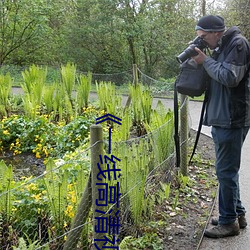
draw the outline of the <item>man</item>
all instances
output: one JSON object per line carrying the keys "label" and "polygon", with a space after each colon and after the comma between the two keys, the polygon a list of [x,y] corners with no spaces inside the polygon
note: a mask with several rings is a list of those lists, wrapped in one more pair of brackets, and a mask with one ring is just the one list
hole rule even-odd
{"label": "man", "polygon": [[215,144],[216,160],[216,172],[219,183],[219,218],[212,220],[213,227],[205,231],[206,237],[218,238],[235,235],[239,235],[239,228],[245,228],[247,224],[245,216],[246,211],[241,202],[239,188],[239,174],[242,146],[249,129],[250,123],[250,79],[249,75],[250,53],[250,47],[248,41],[241,34],[240,30],[235,26],[225,31],[224,19],[219,16],[209,15],[201,18],[198,22],[195,28],[197,35],[204,39],[208,46],[213,52],[211,57],[206,56],[200,49],[194,48],[199,54],[192,58],[199,64],[203,64],[204,67],[211,79],[208,89],[208,99],[204,121],[204,125],[212,126],[212,136]]}

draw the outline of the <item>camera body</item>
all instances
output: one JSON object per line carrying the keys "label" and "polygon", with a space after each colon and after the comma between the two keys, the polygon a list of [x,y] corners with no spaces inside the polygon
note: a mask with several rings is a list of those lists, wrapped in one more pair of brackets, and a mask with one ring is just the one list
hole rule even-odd
{"label": "camera body", "polygon": [[196,55],[198,55],[199,54],[195,51],[195,47],[200,48],[198,49],[202,50],[206,48],[207,48],[207,44],[201,37],[197,36],[183,52],[177,56],[177,59],[179,63],[182,63],[187,60],[187,59]]}

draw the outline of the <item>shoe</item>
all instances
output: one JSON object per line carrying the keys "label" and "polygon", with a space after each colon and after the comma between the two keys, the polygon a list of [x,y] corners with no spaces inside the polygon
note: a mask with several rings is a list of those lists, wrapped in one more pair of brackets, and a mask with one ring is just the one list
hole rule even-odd
{"label": "shoe", "polygon": [[[246,219],[245,214],[241,214],[243,215],[238,216],[238,221],[240,229],[244,229],[247,225],[247,223]],[[216,218],[212,218],[211,220],[211,224],[216,226],[217,224],[218,226],[218,219]]]}
{"label": "shoe", "polygon": [[205,230],[204,235],[210,238],[221,238],[230,236],[234,236],[239,235],[240,231],[238,230],[240,230],[238,222],[235,222],[231,224],[222,225],[224,224],[218,224],[218,225],[211,228]]}

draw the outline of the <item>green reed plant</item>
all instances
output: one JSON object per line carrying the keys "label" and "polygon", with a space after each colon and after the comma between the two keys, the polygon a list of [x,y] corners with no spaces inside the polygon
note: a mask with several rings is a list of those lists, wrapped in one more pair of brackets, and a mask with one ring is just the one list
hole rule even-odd
{"label": "green reed plant", "polygon": [[44,89],[44,93],[43,100],[45,107],[47,115],[48,114],[50,114],[53,110],[54,97],[55,89],[56,85],[54,83],[53,85],[49,85]]}
{"label": "green reed plant", "polygon": [[69,96],[66,93],[64,88],[61,84],[57,83],[56,82],[55,87],[53,102],[53,115],[55,120],[58,121],[66,120],[67,122],[71,121],[74,115],[74,113],[72,103]]}
{"label": "green reed plant", "polygon": [[130,132],[132,125],[132,120],[130,112],[127,110],[126,109],[125,114],[124,113],[123,117],[118,117],[122,119],[122,125],[114,124],[114,131],[112,133],[112,139],[117,142],[120,141],[125,141],[129,139],[130,137]]}
{"label": "green reed plant", "polygon": [[99,105],[100,109],[106,111],[107,113],[107,102],[112,98],[109,98],[115,94],[115,85],[110,82],[105,82],[101,81],[100,83],[96,82],[96,88],[98,97]]}
{"label": "green reed plant", "polygon": [[5,75],[0,75],[0,115],[7,116],[9,109],[9,99],[8,99],[10,95],[11,91],[12,84],[12,80],[10,74],[8,73]]}
{"label": "green reed plant", "polygon": [[[120,116],[122,108],[121,103],[122,99],[120,95],[117,94],[115,84],[114,84],[110,82],[99,82],[101,83],[96,83],[96,86],[98,97],[100,108],[102,110],[115,116]],[[111,124],[113,125],[112,121]]]}
{"label": "green reed plant", "polygon": [[151,142],[153,147],[155,159],[158,164],[162,162],[168,158],[171,154],[173,151],[174,146],[173,135],[174,125],[173,112],[169,110],[167,111],[162,103],[162,102],[159,101],[155,110],[152,112],[151,116],[151,120],[150,124],[146,123],[145,126],[148,133],[150,133]]}
{"label": "green reed plant", "polygon": [[152,110],[152,102],[153,98],[151,93],[150,90],[147,89],[142,92],[141,101],[143,114],[143,118],[144,122],[150,123],[151,114]]}
{"label": "green reed plant", "polygon": [[78,112],[82,110],[83,108],[87,108],[88,107],[90,91],[91,89],[92,77],[92,73],[88,72],[87,75],[85,75],[81,74],[78,79],[78,84],[79,82],[77,89],[77,96],[76,98],[77,106],[79,110]]}
{"label": "green reed plant", "polygon": [[153,100],[151,92],[147,89],[144,89],[144,87],[141,83],[136,85],[129,85],[129,91],[131,98],[132,104],[132,108],[134,119],[134,124],[139,126],[141,124],[145,122],[150,123],[152,107],[152,100]]}
{"label": "green reed plant", "polygon": [[56,166],[53,160],[49,159],[46,165],[46,175],[44,179],[44,184],[47,192],[49,203],[50,210],[54,221],[56,225],[56,229],[58,230],[62,230],[65,216],[64,211],[66,210],[67,206],[68,181],[68,179],[67,172],[63,172],[59,170],[56,170]]}
{"label": "green reed plant", "polygon": [[149,151],[149,147],[147,139],[140,138],[140,140],[134,140],[130,143],[122,142],[118,143],[114,149],[114,155],[118,155],[121,160],[118,164],[121,168],[120,188],[122,193],[126,197],[122,201],[125,210],[129,209],[131,211],[134,222],[137,227],[139,225],[142,219],[142,215],[145,208],[145,200],[144,198],[145,192],[146,179],[148,175],[148,166],[151,159],[151,155]]}
{"label": "green reed plant", "polygon": [[20,84],[24,92],[23,103],[24,101],[24,110],[26,114],[30,117],[34,118],[40,110],[43,94],[43,90],[45,85],[47,73],[47,68],[43,68],[33,65],[29,68],[29,69],[22,72],[24,82]]}
{"label": "green reed plant", "polygon": [[129,93],[131,97],[132,104],[132,108],[134,124],[140,124],[143,120],[143,114],[141,106],[141,102],[142,88],[141,90],[142,86],[139,84],[135,85],[131,85],[130,83],[129,88]]}
{"label": "green reed plant", "polygon": [[13,170],[11,165],[7,166],[6,165],[3,160],[1,161],[0,162],[0,212],[3,216],[4,215],[6,223],[7,222],[9,222],[12,214],[13,200],[14,199],[13,194],[9,191],[14,187],[14,183]]}
{"label": "green reed plant", "polygon": [[75,65],[71,63],[67,63],[66,66],[61,66],[61,70],[62,86],[63,86],[70,101],[72,102],[72,93],[74,89],[76,80],[76,65]]}

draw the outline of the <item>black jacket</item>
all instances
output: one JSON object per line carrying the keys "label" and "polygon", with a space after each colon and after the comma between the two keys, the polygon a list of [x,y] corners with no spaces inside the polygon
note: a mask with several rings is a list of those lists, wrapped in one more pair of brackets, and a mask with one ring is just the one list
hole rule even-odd
{"label": "black jacket", "polygon": [[250,74],[249,76],[250,68],[250,46],[248,40],[240,34],[240,30],[236,27],[233,27],[227,30],[222,38],[221,44],[218,49],[214,51],[212,57],[207,57],[203,64],[205,69],[211,78],[208,95],[208,100],[205,117],[204,118],[204,125],[213,126],[217,126],[225,128],[238,128],[248,126],[250,126]]}

